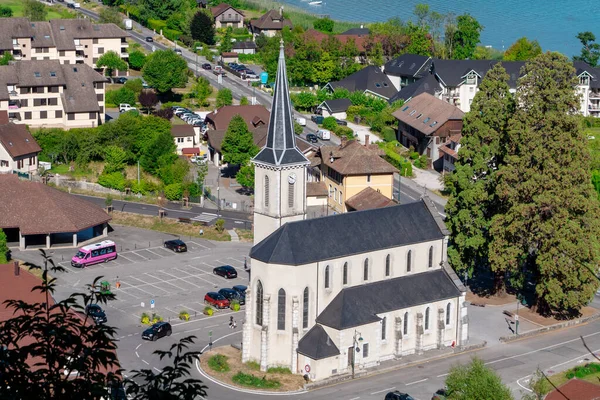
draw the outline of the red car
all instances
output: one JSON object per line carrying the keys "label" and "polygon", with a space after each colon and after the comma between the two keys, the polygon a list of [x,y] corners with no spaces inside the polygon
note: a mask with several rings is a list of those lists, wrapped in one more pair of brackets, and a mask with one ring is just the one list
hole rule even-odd
{"label": "red car", "polygon": [[228,308],[230,304],[229,300],[224,297],[224,296],[218,293],[214,292],[208,292],[205,296],[204,300],[207,305],[211,305],[217,308]]}

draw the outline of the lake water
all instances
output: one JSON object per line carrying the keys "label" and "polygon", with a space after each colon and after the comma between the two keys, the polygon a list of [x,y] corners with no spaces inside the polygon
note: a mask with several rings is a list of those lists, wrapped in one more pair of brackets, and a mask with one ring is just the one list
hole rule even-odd
{"label": "lake water", "polygon": [[316,14],[327,14],[333,19],[346,21],[369,22],[384,21],[392,17],[398,17],[404,21],[412,18],[415,5],[421,3],[428,4],[431,10],[444,14],[450,12],[457,14],[470,13],[485,27],[481,35],[481,43],[500,49],[506,49],[519,38],[524,36],[532,40],[538,40],[544,51],[549,50],[558,51],[569,56],[580,53],[581,45],[575,36],[581,31],[592,31],[597,37],[597,41],[600,42],[600,1],[594,0],[457,0],[428,0],[325,0],[322,5],[309,5],[310,0],[281,0],[283,2]]}

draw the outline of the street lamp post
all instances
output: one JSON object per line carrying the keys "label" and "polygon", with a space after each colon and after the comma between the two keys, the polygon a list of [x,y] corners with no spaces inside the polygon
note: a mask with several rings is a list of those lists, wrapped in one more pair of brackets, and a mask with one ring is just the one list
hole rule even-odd
{"label": "street lamp post", "polygon": [[220,216],[220,181],[221,169],[222,168],[218,167],[217,185],[217,215]]}
{"label": "street lamp post", "polygon": [[352,379],[356,378],[355,377],[355,361],[356,353],[360,352],[360,348],[358,347],[358,343],[363,341],[363,339],[360,333],[361,332],[359,332],[355,330],[353,338],[352,354],[351,361],[352,375]]}
{"label": "street lamp post", "polygon": [[202,50],[202,48],[201,46],[197,46],[195,49],[196,59],[196,75],[197,77],[199,73],[198,64],[198,51],[201,50]]}

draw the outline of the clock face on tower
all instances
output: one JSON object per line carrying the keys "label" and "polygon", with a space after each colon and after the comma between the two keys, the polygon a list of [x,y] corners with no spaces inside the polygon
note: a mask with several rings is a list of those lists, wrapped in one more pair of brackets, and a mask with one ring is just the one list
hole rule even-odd
{"label": "clock face on tower", "polygon": [[288,181],[290,184],[294,184],[296,181],[296,174],[294,173],[290,173],[292,174],[288,175]]}

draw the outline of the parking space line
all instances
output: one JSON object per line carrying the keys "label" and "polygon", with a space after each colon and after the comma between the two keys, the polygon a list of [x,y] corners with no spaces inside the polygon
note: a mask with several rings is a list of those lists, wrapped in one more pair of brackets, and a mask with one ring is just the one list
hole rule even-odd
{"label": "parking space line", "polygon": [[162,258],[165,257],[165,256],[158,254],[149,249],[147,249],[145,250],[157,256]]}
{"label": "parking space line", "polygon": [[131,263],[135,263],[136,262],[132,260],[124,255],[122,254],[124,253],[120,253],[119,252],[118,257],[122,257],[131,262]]}
{"label": "parking space line", "polygon": [[173,314],[179,315],[179,312],[178,312],[166,307],[163,308],[170,312],[175,313]]}
{"label": "parking space line", "polygon": [[200,268],[190,265],[186,265],[186,267],[189,267],[207,274],[213,275],[212,268],[215,268],[203,262],[202,264],[208,265],[207,266],[212,269],[210,271],[206,271]]}
{"label": "parking space line", "polygon": [[[165,272],[163,271],[165,270],[160,270],[159,272],[163,273],[163,274],[171,276],[175,279],[172,280],[182,280],[186,283],[194,286],[201,289],[205,289],[203,287],[195,284],[185,279],[190,276],[189,274],[187,277],[178,277],[169,273]],[[186,271],[182,271],[180,272],[184,272]]]}
{"label": "parking space line", "polygon": [[[135,286],[125,282],[122,279],[120,282],[121,284],[125,283],[131,287],[121,288],[122,289],[128,290],[131,289],[138,290],[145,293],[150,295],[153,296],[156,294],[152,293],[140,288],[139,286],[144,286],[146,285],[141,285]],[[138,278],[130,277],[136,279]]]}
{"label": "parking space line", "polygon": [[152,278],[159,280],[161,283],[165,283],[169,285],[173,286],[183,291],[185,291],[187,290],[183,288],[170,282],[172,280],[163,280],[148,273],[145,273],[145,275],[147,275]]}
{"label": "parking space line", "polygon": [[191,308],[183,304],[179,304],[179,306],[183,307],[192,311],[196,313],[198,313],[202,314],[202,311],[199,311]]}
{"label": "parking space line", "polygon": [[[128,279],[130,278],[135,279],[141,282],[145,285],[148,285],[160,290],[168,294],[172,294],[172,293],[168,291],[157,286],[156,285],[155,283],[151,283],[145,282],[145,281],[133,276],[129,276]],[[135,286],[135,288],[139,288],[139,286]],[[142,290],[141,288],[140,290]]]}
{"label": "parking space line", "polygon": [[[150,259],[137,253],[136,251],[132,251],[132,253],[142,258],[146,261],[149,261]],[[142,250],[137,250],[140,251]]]}
{"label": "parking space line", "polygon": [[[126,290],[131,289],[135,289],[135,287],[134,287],[128,283],[121,280],[120,282],[121,286],[116,293],[122,293],[130,296],[136,299],[141,299],[141,298],[125,291]],[[123,287],[123,285],[127,285],[130,287]]]}
{"label": "parking space line", "polygon": [[201,244],[194,241],[188,241],[191,243],[197,244],[196,245],[201,247],[205,249],[209,249],[209,247]]}
{"label": "parking space line", "polygon": [[[197,275],[192,275],[188,273],[189,275],[183,278],[196,278],[204,281],[210,284],[214,287],[217,287],[218,285],[212,282]],[[184,273],[187,273],[186,271],[183,271],[177,268],[174,268],[174,269]],[[189,283],[191,282],[185,281]]]}

